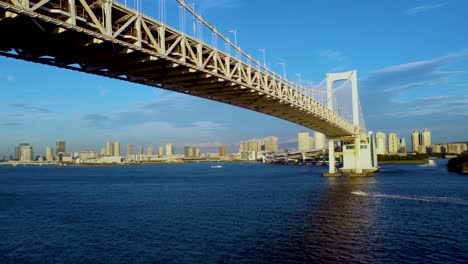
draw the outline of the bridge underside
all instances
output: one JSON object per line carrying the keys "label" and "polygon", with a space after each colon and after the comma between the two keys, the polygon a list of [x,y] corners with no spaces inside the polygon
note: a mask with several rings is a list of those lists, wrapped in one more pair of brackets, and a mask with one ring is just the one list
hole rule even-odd
{"label": "bridge underside", "polygon": [[[80,27],[67,25],[62,23],[65,19],[61,13],[48,11],[49,20],[45,19],[43,15],[36,16],[30,12],[19,12],[17,8],[5,4],[0,0],[0,55],[108,77],[142,84],[222,102],[277,117],[326,134],[330,138],[344,138],[352,136],[352,131],[349,126],[328,120],[321,114],[322,108],[312,111],[297,104],[286,97],[277,93],[270,93],[263,87],[246,85],[238,80],[235,75],[230,78],[208,68],[201,69],[193,66],[182,60],[156,53],[154,51],[132,45],[119,39],[113,39]],[[171,37],[168,37],[166,46],[170,46]],[[206,59],[210,54],[204,52],[202,56]],[[114,15],[117,20],[119,15]]]}

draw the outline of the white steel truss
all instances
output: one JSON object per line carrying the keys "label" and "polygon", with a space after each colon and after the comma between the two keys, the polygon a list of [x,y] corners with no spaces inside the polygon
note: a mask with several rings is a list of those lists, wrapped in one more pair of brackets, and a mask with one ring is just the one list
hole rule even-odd
{"label": "white steel truss", "polygon": [[141,13],[131,9],[122,4],[109,0],[0,0],[0,55],[22,59],[138,83],[201,97],[249,109],[284,119],[325,134],[329,138],[341,139],[353,138],[361,129],[352,124],[322,103],[309,96],[310,92],[261,67],[255,67],[244,62]]}

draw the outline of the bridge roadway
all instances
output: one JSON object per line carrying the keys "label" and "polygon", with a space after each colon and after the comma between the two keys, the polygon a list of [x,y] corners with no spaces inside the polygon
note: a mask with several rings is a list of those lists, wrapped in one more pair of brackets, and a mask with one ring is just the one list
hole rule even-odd
{"label": "bridge roadway", "polygon": [[325,134],[329,138],[343,139],[353,137],[357,128],[333,111],[307,95],[293,88],[294,85],[260,65],[253,66],[186,35],[162,23],[110,0],[93,1],[89,0],[0,0],[0,55],[60,67],[132,82],[205,98],[252,110],[286,120]]}

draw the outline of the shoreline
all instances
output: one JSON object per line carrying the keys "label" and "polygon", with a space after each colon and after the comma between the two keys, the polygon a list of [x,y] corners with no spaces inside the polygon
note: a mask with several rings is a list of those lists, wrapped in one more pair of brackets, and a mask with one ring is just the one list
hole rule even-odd
{"label": "shoreline", "polygon": [[254,163],[258,161],[231,160],[219,160],[221,161],[215,160],[178,160],[176,161],[171,161],[151,162],[129,163],[58,163],[60,162],[52,163],[26,162],[0,162],[0,166],[49,166],[72,167],[101,167],[124,166],[130,166],[151,165],[176,165],[180,164],[203,163],[227,163],[225,162],[234,163]]}
{"label": "shoreline", "polygon": [[428,164],[428,160],[389,160],[387,161],[378,161],[379,166],[381,164]]}

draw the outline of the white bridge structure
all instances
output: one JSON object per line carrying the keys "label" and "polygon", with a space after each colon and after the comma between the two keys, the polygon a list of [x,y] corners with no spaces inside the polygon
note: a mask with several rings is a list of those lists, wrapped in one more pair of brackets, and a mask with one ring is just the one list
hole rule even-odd
{"label": "white bridge structure", "polygon": [[[179,29],[166,24],[165,0],[159,0],[160,9],[159,20],[143,14],[140,1],[130,9],[126,1],[104,0],[0,0],[0,55],[103,76],[173,91],[204,98],[252,110],[283,119],[325,134],[329,141],[330,174],[335,173],[335,155],[344,155],[344,171],[359,173],[377,169],[372,133],[367,133],[362,112],[360,106],[356,71],[327,74],[326,79],[312,88],[290,81],[269,69],[265,64],[258,61],[239,47],[236,39],[232,42],[195,12],[194,8],[179,0]],[[194,21],[194,35],[185,31],[185,15],[189,15]],[[342,153],[334,153],[334,145],[337,140],[346,143]],[[211,34],[203,36],[203,29]],[[335,87],[337,81],[343,82]],[[224,46],[224,50],[217,47]]]}

